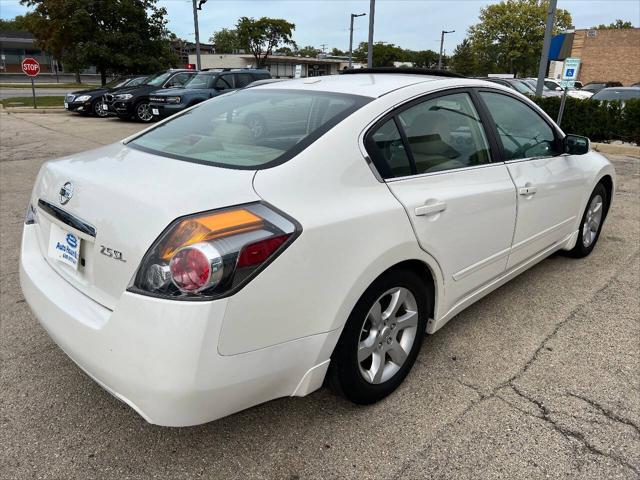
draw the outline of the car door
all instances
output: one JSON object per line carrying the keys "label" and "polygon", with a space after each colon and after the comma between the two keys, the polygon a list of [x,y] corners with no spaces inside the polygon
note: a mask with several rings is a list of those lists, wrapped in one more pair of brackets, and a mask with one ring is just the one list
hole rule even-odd
{"label": "car door", "polygon": [[367,148],[390,190],[404,207],[413,227],[420,246],[437,260],[441,268],[445,283],[445,302],[449,308],[469,293],[503,273],[505,269],[514,231],[516,212],[515,188],[504,163],[497,161],[495,141],[491,147],[470,92],[465,90],[458,90],[426,97],[408,105],[382,119],[366,137]]}
{"label": "car door", "polygon": [[514,267],[563,240],[573,233],[583,195],[585,178],[579,166],[580,157],[562,154],[561,140],[559,131],[537,111],[518,97],[495,91],[480,91],[479,95],[495,125],[495,134],[499,140],[503,159],[517,189],[518,214],[512,249],[507,268]]}

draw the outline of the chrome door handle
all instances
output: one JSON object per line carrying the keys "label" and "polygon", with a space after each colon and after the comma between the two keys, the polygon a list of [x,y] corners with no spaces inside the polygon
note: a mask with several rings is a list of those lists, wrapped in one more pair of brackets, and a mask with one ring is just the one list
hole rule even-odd
{"label": "chrome door handle", "polygon": [[535,194],[537,191],[537,187],[533,186],[527,186],[525,187],[520,187],[518,190],[519,195],[527,196]]}
{"label": "chrome door handle", "polygon": [[443,200],[439,202],[432,203],[421,206],[415,208],[415,216],[422,216],[429,215],[442,212],[442,211],[446,210],[446,204]]}

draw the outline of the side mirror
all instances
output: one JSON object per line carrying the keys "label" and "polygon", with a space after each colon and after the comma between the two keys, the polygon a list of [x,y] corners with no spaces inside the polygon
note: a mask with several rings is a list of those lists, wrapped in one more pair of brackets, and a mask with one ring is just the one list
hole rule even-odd
{"label": "side mirror", "polygon": [[571,155],[582,155],[588,153],[590,149],[590,142],[589,138],[581,136],[568,134],[570,135],[566,135],[563,141],[564,152]]}

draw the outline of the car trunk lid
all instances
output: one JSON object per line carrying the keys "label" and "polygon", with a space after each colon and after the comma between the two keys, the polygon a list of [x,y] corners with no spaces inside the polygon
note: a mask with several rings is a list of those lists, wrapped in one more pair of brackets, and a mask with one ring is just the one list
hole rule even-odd
{"label": "car trunk lid", "polygon": [[[70,283],[89,297],[108,308],[113,309],[122,293],[126,290],[147,250],[169,224],[178,217],[208,210],[259,200],[252,187],[254,171],[228,169],[188,162],[135,150],[120,143],[46,163],[42,168],[35,186],[32,201],[38,212],[37,228],[41,254],[56,271]],[[77,269],[51,256],[49,251],[54,238],[59,238],[59,230],[72,233],[80,239]],[[65,199],[61,191],[66,184],[66,191],[72,190],[71,198]]]}

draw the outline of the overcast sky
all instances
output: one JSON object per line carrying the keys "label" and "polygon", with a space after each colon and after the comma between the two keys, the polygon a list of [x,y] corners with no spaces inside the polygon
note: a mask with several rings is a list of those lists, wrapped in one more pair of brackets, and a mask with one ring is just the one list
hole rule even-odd
{"label": "overcast sky", "polygon": [[[274,0],[208,0],[200,14],[200,31],[201,41],[206,41],[214,31],[226,27],[232,27],[240,16],[284,18],[296,24],[294,38],[299,46],[312,45],[318,47],[324,43],[328,51],[334,47],[344,50],[348,48],[349,13],[369,13],[369,0]],[[375,41],[386,41],[403,47],[418,50],[427,49],[438,50],[441,29],[456,31],[446,37],[445,49],[449,52],[464,38],[467,28],[477,22],[479,12],[481,8],[498,0],[376,0]],[[558,7],[570,10],[576,28],[586,28],[603,23],[608,24],[618,18],[631,21],[636,27],[640,26],[640,0],[558,0]],[[169,29],[182,38],[193,40],[192,0],[160,0],[159,4],[168,10]],[[0,0],[0,17],[9,18],[27,11],[17,0]],[[354,45],[367,39],[368,17],[356,18],[356,27],[354,31]]]}

